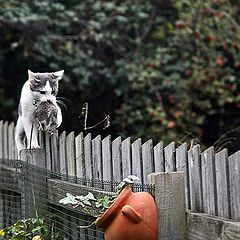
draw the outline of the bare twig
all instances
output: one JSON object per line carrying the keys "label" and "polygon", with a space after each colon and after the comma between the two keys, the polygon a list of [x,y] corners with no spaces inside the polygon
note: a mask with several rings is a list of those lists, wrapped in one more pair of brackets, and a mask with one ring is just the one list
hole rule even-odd
{"label": "bare twig", "polygon": [[88,104],[87,102],[85,103],[84,104],[82,108],[82,112],[80,116],[80,117],[83,116],[84,118],[84,123],[80,122],[83,127],[84,127],[84,131],[86,131],[97,127],[98,126],[103,124],[103,130],[104,130],[110,126],[110,116],[108,115],[102,120],[94,125],[88,127],[87,120],[88,122]]}
{"label": "bare twig", "polygon": [[[236,140],[236,138],[234,137],[228,137],[229,134],[236,132],[240,130],[240,126],[237,127],[232,129],[223,134],[213,145],[215,148],[219,148],[221,145],[222,144],[227,141],[229,142],[230,141]],[[227,143],[223,144],[226,145],[226,144]]]}

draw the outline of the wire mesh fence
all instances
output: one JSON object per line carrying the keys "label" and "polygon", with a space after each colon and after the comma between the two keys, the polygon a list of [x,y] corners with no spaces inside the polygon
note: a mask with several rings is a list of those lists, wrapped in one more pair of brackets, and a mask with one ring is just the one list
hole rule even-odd
{"label": "wire mesh fence", "polygon": [[[31,226],[26,227],[25,231],[35,227],[35,232],[31,232],[31,236],[43,233],[40,231],[48,231],[45,239],[57,239],[82,240],[105,239],[101,229],[96,228],[95,224],[91,224],[95,221],[97,213],[92,212],[87,214],[80,208],[74,208],[59,203],[59,200],[65,197],[67,192],[73,195],[85,195],[91,191],[97,199],[107,195],[111,196],[119,182],[114,182],[102,181],[91,179],[82,179],[61,174],[60,173],[47,170],[20,160],[0,159],[0,229],[8,227],[21,220],[31,219]],[[154,187],[150,185],[133,184],[133,192],[146,191],[154,195]],[[45,223],[41,225],[44,229],[40,229],[40,224],[37,229],[34,225],[40,219]],[[9,239],[6,234],[1,239]],[[90,227],[83,228],[79,226],[90,226]],[[30,237],[25,239],[31,239]]]}

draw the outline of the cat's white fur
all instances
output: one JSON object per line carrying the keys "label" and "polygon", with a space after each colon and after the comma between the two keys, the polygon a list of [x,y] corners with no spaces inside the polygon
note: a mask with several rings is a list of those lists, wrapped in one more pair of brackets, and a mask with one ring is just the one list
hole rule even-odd
{"label": "cat's white fur", "polygon": [[[50,100],[56,106],[58,110],[57,119],[57,124],[59,128],[62,122],[62,115],[61,110],[56,101],[56,96],[51,95],[52,89],[50,85],[48,80],[45,86],[40,90],[45,91],[45,94],[40,94],[39,92],[35,92],[30,89],[30,80],[35,74],[40,75],[43,73],[34,73],[28,70],[28,79],[23,86],[20,99],[21,113],[18,118],[16,127],[15,140],[18,151],[19,154],[22,149],[26,148],[22,138],[22,134],[24,133],[27,141],[27,148],[40,148],[38,141],[38,130],[35,122],[33,118],[33,113],[35,109],[34,102],[36,100],[41,102],[43,101]],[[64,70],[52,73],[57,77],[58,82],[63,76]]]}

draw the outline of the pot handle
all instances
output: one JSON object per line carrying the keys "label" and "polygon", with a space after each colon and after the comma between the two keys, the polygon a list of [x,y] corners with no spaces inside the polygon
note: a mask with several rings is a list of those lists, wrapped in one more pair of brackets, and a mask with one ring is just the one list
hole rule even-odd
{"label": "pot handle", "polygon": [[137,224],[138,223],[142,220],[142,218],[140,214],[134,210],[131,206],[127,205],[125,205],[122,209],[123,214],[127,216],[131,221]]}

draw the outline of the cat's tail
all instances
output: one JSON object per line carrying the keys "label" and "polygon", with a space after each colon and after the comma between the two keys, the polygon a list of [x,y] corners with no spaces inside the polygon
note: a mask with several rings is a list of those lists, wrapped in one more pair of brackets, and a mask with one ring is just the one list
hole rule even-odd
{"label": "cat's tail", "polygon": [[22,117],[20,116],[19,116],[17,121],[15,133],[15,141],[18,152],[18,157],[19,155],[21,150],[26,148],[25,139],[25,133],[22,121]]}

